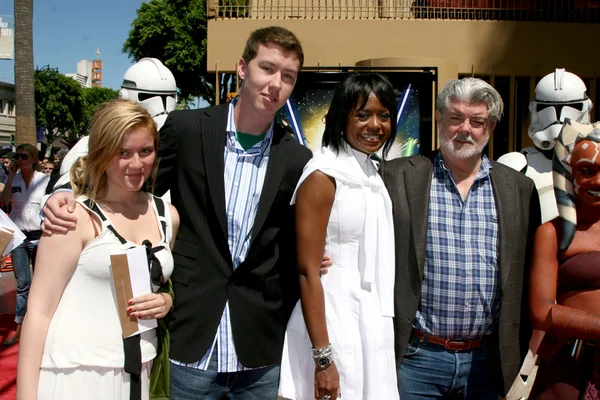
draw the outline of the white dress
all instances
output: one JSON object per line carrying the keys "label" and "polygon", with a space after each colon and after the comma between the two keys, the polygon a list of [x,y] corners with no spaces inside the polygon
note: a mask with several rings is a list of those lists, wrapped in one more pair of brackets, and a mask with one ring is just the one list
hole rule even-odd
{"label": "white dress", "polygon": [[[122,332],[118,314],[111,271],[110,254],[119,254],[136,244],[129,242],[122,244],[109,228],[110,219],[102,222],[102,230],[83,250],[77,265],[65,288],[49,326],[42,357],[37,399],[69,400],[81,399],[92,400],[129,399],[129,374],[123,371],[124,359]],[[166,202],[164,216],[159,216],[154,196],[150,195],[152,199],[152,206],[158,221],[161,234],[161,243],[152,243],[153,247],[164,246],[155,254],[161,263],[164,279],[168,279],[173,271],[173,260],[169,245],[172,239],[171,216]],[[155,329],[142,333],[140,343],[142,359],[142,399],[148,399],[148,381],[152,360],[156,357],[157,341]],[[77,198],[78,202],[83,205],[84,198]],[[161,225],[160,221],[165,221],[165,230]]]}
{"label": "white dress", "polygon": [[[336,191],[327,229],[325,251],[331,258],[333,264],[321,279],[324,291],[326,320],[329,339],[333,347],[335,361],[340,377],[340,392],[343,399],[358,400],[399,399],[394,351],[393,315],[394,255],[394,241],[390,198],[371,160],[364,154],[351,149],[343,150],[337,155],[327,148],[322,148],[306,166],[298,186],[314,171],[318,170],[336,179]],[[287,399],[314,400],[314,378],[315,366],[311,352],[311,343],[308,335],[299,301],[291,316],[286,332],[281,368],[279,395]]]}

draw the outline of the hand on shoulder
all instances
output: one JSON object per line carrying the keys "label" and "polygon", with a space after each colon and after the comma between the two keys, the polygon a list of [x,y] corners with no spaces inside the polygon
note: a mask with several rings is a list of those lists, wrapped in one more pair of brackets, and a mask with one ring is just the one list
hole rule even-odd
{"label": "hand on shoulder", "polygon": [[71,191],[63,191],[59,192],[56,192],[50,195],[42,209],[44,217],[41,227],[45,234],[50,235],[56,233],[65,233],[76,228],[77,216],[74,214],[76,201],[74,195]]}
{"label": "hand on shoulder", "polygon": [[76,222],[74,224],[74,228],[63,232],[48,232],[45,230],[41,240],[46,241],[50,240],[55,243],[66,241],[80,240],[83,249],[95,236],[95,232],[101,230],[101,225],[100,221],[95,221],[96,218],[91,215],[81,204],[75,202],[74,211],[68,211],[70,204],[64,204],[59,207],[60,212],[68,213],[76,218]]}

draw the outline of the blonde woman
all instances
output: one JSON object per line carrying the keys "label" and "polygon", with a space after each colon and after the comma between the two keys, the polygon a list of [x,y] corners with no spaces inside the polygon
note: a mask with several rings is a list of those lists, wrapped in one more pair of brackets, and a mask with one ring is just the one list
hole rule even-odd
{"label": "blonde woman", "polygon": [[[154,247],[149,252],[153,289],[166,283],[174,267],[170,250],[179,224],[178,214],[173,207],[145,191],[154,178],[158,136],[155,123],[144,108],[130,101],[116,100],[102,106],[96,114],[90,128],[89,154],[74,165],[71,174],[77,204],[75,212],[77,223],[76,229],[64,235],[43,236],[40,242],[36,272],[32,285],[28,312],[24,322],[18,369],[17,399],[133,399],[148,398],[148,379],[152,359],[156,356],[157,338],[154,330],[123,340],[111,275],[110,255],[121,253],[148,240]],[[127,311],[133,316],[144,319],[164,317],[172,306],[172,298],[167,292],[147,294],[130,300]]]}

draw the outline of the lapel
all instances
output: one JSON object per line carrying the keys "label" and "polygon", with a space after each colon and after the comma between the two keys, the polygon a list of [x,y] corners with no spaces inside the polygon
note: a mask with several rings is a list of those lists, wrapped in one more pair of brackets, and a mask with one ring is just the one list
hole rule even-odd
{"label": "lapel", "polygon": [[514,237],[513,232],[515,224],[514,220],[511,221],[510,213],[517,201],[515,187],[502,169],[498,167],[498,164],[492,161],[493,168],[490,175],[498,215],[499,233],[499,250],[498,265],[500,272],[500,276],[501,290],[504,291],[509,275],[511,262],[510,257],[511,251],[510,246],[512,242],[511,238]]}
{"label": "lapel", "polygon": [[289,146],[287,142],[294,139],[289,135],[275,122],[269,158],[267,168],[257,212],[252,230],[251,242],[250,247],[252,250],[252,244],[256,238],[267,218],[273,202],[278,192],[279,187],[286,170],[287,163],[291,155],[290,151],[294,146]]}
{"label": "lapel", "polygon": [[214,207],[216,216],[225,238],[227,238],[227,228],[224,177],[224,149],[226,137],[226,131],[229,105],[225,105],[206,110],[206,133],[198,136],[202,139],[202,147],[206,178],[208,183],[207,188]]}
{"label": "lapel", "polygon": [[433,168],[431,162],[426,161],[413,164],[413,168],[408,168],[403,171],[408,207],[408,211],[410,216],[412,234],[414,239],[414,243],[415,251],[419,273],[419,279],[422,280],[424,273],[424,264],[425,260],[427,231],[429,202],[431,179]]}

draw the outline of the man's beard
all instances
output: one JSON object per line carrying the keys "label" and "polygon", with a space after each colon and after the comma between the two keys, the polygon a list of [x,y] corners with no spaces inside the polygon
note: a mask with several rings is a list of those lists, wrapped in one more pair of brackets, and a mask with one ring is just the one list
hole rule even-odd
{"label": "man's beard", "polygon": [[[481,154],[489,141],[490,135],[488,133],[484,141],[477,146],[476,142],[468,135],[458,133],[448,140],[443,134],[441,137],[441,144],[447,152],[448,151],[452,156],[461,159],[466,159]],[[463,142],[458,149],[456,140]]]}

